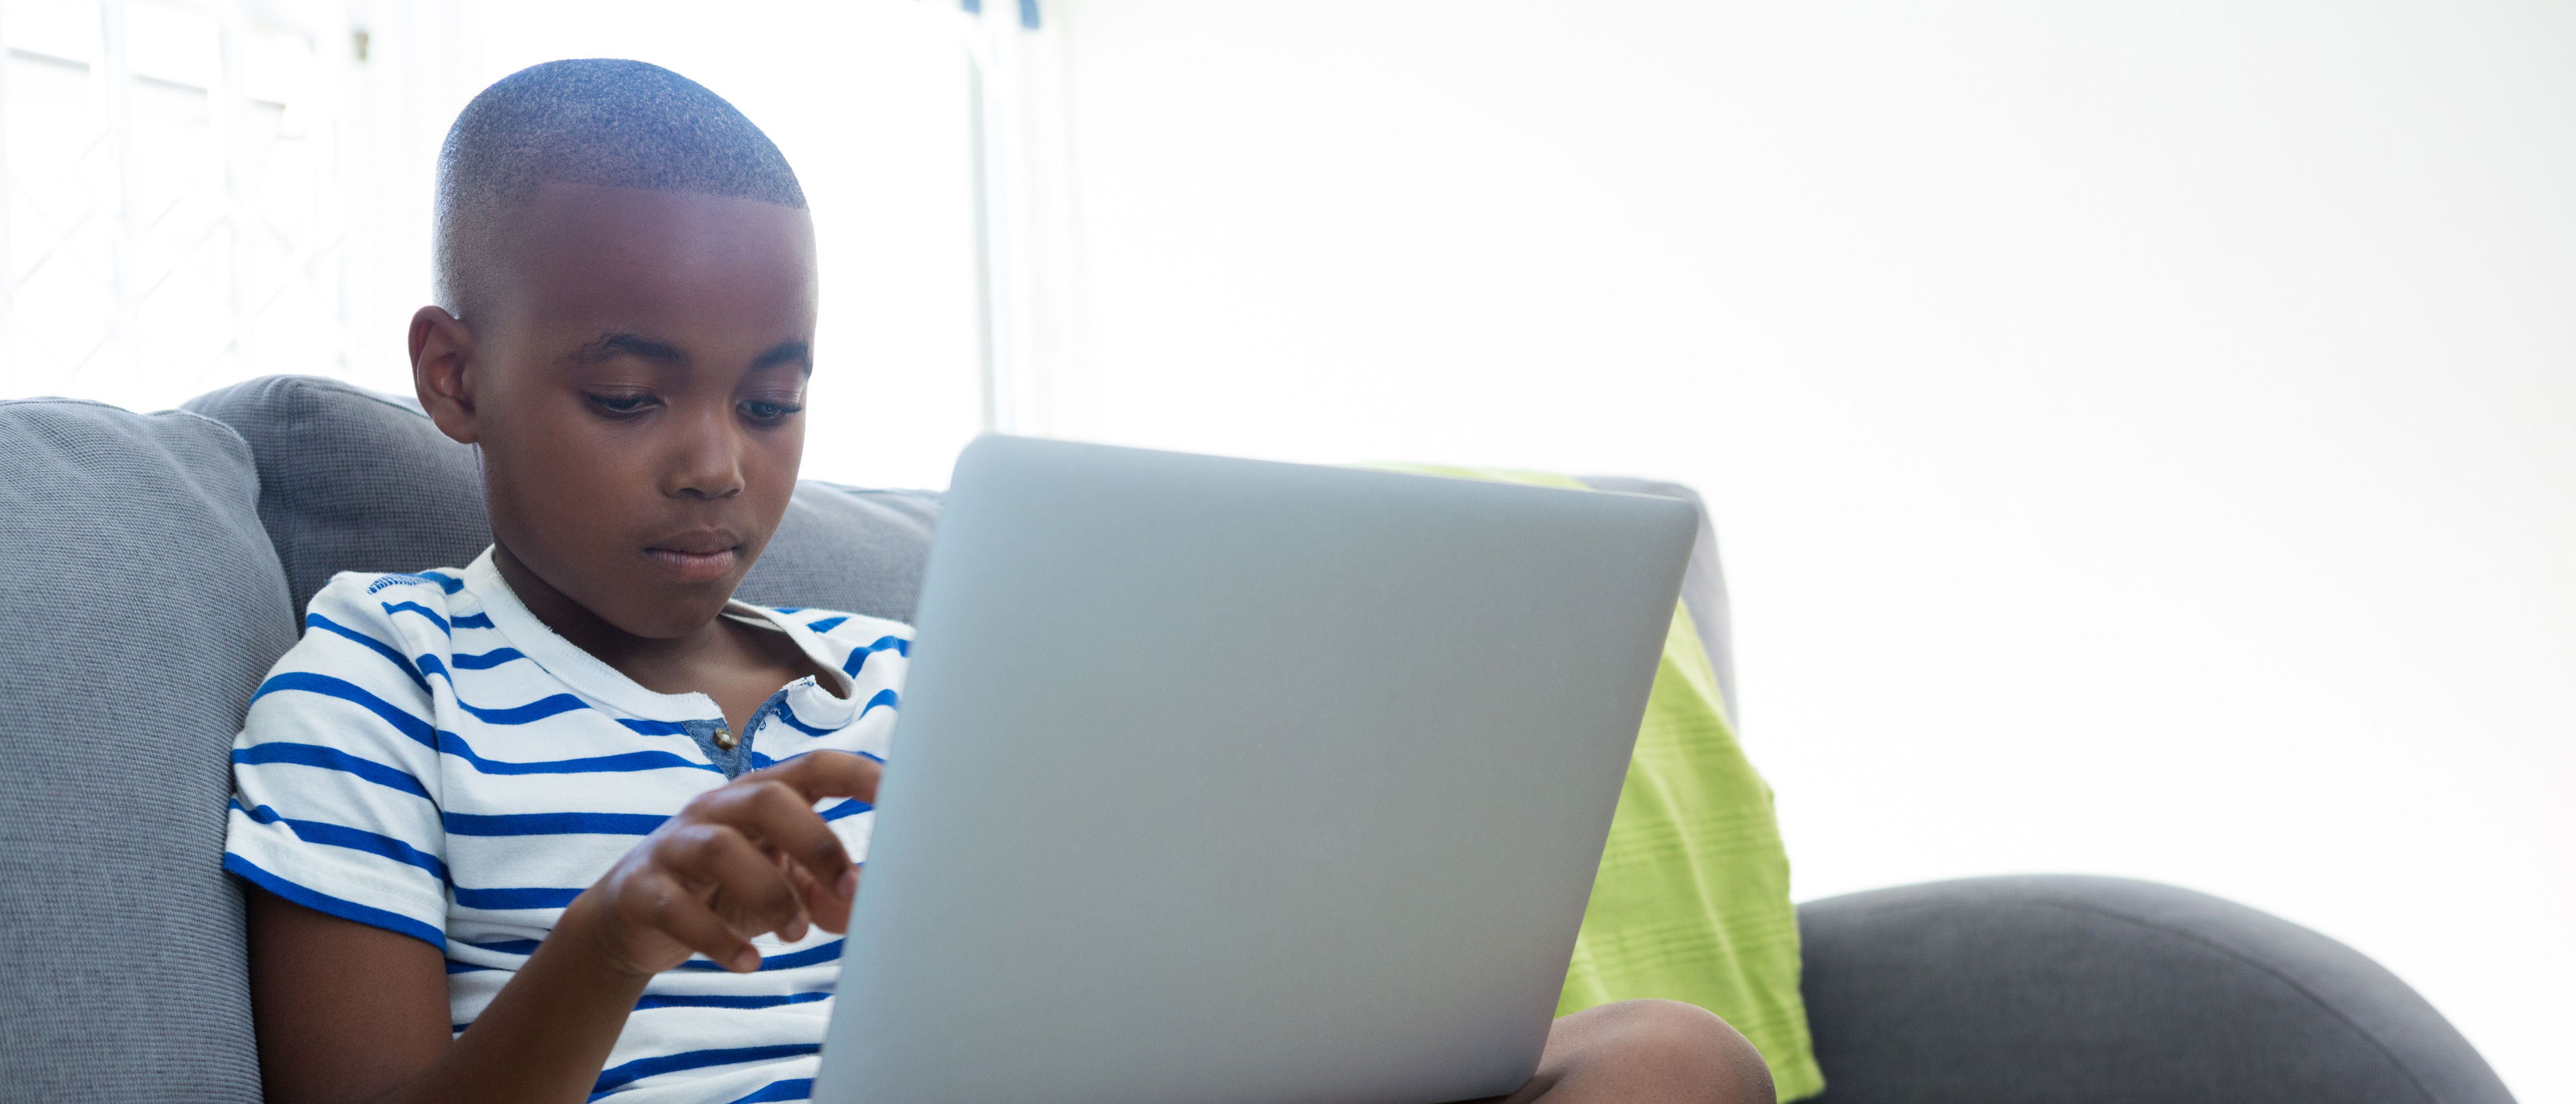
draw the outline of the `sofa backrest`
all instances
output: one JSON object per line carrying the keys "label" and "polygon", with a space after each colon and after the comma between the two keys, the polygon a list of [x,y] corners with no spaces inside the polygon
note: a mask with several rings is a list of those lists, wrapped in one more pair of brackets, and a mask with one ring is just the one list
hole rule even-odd
{"label": "sofa backrest", "polygon": [[0,771],[0,1098],[252,1102],[261,1098],[247,992],[240,890],[219,870],[230,781],[228,751],[254,685],[295,638],[295,619],[277,560],[256,513],[258,486],[250,447],[223,424],[180,411],[148,415],[72,400],[0,401]]}
{"label": "sofa backrest", "polygon": [[[414,402],[314,376],[269,376],[193,398],[184,406],[238,430],[256,455],[260,484],[258,515],[271,537],[297,611],[338,571],[403,572],[441,566],[463,566],[491,542],[475,449],[443,436]],[[801,483],[781,527],[739,591],[746,600],[771,605],[827,608],[911,621],[939,499],[929,492],[857,489],[808,480]]]}

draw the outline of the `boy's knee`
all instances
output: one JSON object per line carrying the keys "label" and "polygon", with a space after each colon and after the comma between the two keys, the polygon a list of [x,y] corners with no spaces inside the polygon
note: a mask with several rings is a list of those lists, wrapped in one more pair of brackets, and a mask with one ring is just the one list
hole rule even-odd
{"label": "boy's knee", "polygon": [[1772,1104],[1777,1099],[1766,1065],[1757,1050],[1737,1031],[1718,1016],[1698,1006],[1672,1000],[1638,999],[1603,1005],[1568,1018],[1585,1020],[1580,1027],[1601,1058],[1626,1068],[1633,1075],[1649,1075],[1668,1091],[1667,1099],[1703,1100],[1728,1104]]}

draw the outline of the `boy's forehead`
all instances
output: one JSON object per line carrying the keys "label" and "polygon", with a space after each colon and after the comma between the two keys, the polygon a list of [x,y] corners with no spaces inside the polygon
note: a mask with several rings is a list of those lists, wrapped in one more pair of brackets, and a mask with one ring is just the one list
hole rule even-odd
{"label": "boy's forehead", "polygon": [[631,324],[654,321],[727,323],[773,332],[783,327],[810,331],[815,305],[815,268],[811,220],[806,211],[755,200],[705,194],[548,182],[518,206],[494,257],[510,285],[497,306],[507,314],[534,310],[539,318]]}

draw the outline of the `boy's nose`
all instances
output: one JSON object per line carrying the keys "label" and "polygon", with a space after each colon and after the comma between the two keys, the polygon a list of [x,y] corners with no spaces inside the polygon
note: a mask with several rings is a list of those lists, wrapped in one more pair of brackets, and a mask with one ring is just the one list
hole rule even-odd
{"label": "boy's nose", "polygon": [[744,490],[740,440],[729,403],[723,409],[700,412],[674,427],[679,436],[666,479],[666,493],[679,498],[717,499],[733,497]]}

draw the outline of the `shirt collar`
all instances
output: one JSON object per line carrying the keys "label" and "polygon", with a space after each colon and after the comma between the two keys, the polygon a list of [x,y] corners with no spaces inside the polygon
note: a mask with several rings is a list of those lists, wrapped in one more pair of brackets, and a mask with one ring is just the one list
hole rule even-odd
{"label": "shirt collar", "polygon": [[[705,693],[665,694],[650,690],[556,633],[523,604],[496,568],[494,548],[488,547],[465,570],[465,588],[485,606],[485,613],[518,650],[580,695],[640,718],[663,720],[720,718],[721,710]],[[814,706],[848,708],[856,682],[841,670],[828,644],[805,625],[769,609],[730,599],[723,614],[785,633],[828,680],[833,690]]]}

